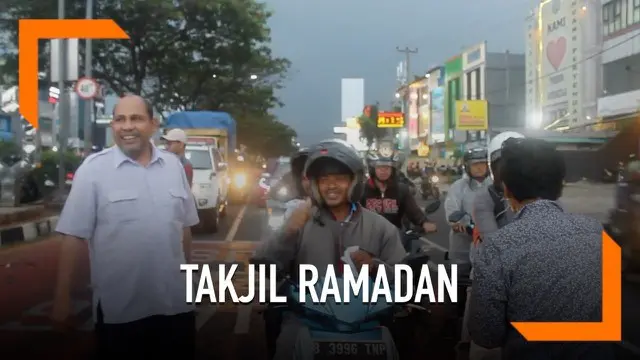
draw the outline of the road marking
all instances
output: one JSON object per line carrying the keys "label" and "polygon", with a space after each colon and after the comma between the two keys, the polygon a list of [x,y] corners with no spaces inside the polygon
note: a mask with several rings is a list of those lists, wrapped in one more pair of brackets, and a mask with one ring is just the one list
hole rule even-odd
{"label": "road marking", "polygon": [[443,252],[447,252],[448,250],[448,249],[424,237],[420,237],[420,239],[421,241],[429,246],[434,248]]}
{"label": "road marking", "polygon": [[239,228],[241,222],[244,216],[247,209],[247,205],[244,205],[234,220],[234,221],[225,238],[225,242],[231,242],[235,236]]}

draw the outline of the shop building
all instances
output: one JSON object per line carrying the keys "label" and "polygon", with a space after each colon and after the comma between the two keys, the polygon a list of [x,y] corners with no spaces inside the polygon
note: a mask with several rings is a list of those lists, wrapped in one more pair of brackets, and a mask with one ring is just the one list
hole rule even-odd
{"label": "shop building", "polygon": [[476,126],[465,128],[458,122],[456,130],[466,132],[459,137],[464,138],[466,143],[485,143],[488,129],[494,127],[508,127],[523,128],[525,124],[525,89],[522,85],[525,80],[525,54],[514,54],[507,51],[500,53],[487,51],[487,43],[483,42],[468,49],[462,55],[462,83],[460,100],[481,100],[485,102],[478,101],[476,106],[487,115],[484,128]]}
{"label": "shop building", "polygon": [[640,105],[640,0],[609,0],[604,2],[601,8],[602,14],[602,24],[601,28],[603,40],[602,67],[603,84],[602,93],[597,102],[598,106],[597,113],[599,120],[598,129],[620,130],[630,122],[638,120]]}

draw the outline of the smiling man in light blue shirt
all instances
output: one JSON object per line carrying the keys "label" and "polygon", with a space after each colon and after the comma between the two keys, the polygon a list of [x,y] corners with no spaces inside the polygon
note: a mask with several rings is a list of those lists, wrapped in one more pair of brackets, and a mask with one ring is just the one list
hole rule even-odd
{"label": "smiling man in light blue shirt", "polygon": [[195,318],[193,305],[185,303],[186,284],[185,274],[180,271],[180,265],[188,260],[190,235],[189,228],[199,222],[195,205],[182,164],[174,154],[156,148],[149,140],[158,126],[148,102],[137,96],[128,96],[120,99],[115,108],[111,128],[117,145],[87,158],[76,172],[74,183],[55,230],[63,235],[59,272],[52,317],[54,321],[65,321],[69,315],[71,280],[79,246],[86,240],[90,252],[94,315],[99,355],[103,358],[151,358],[168,353],[181,354],[181,358],[192,358],[195,351]]}

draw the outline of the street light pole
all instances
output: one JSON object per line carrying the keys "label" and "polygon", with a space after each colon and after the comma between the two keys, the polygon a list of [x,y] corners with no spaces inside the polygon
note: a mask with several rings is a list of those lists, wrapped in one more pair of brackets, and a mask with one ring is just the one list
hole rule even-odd
{"label": "street light pole", "polygon": [[[61,193],[64,193],[65,185],[65,176],[66,172],[65,165],[65,156],[67,151],[68,143],[70,114],[69,107],[69,95],[65,84],[67,77],[68,62],[67,45],[66,39],[58,39],[59,43],[59,72],[58,87],[60,90],[60,94],[58,108],[59,110],[58,115],[60,122],[59,141],[60,145],[59,148],[58,177],[58,187]],[[65,0],[58,0],[58,19],[65,19]]]}
{"label": "street light pole", "polygon": [[[93,133],[92,129],[94,120],[93,117],[93,111],[94,103],[93,99],[84,100],[84,147],[85,155],[89,155],[92,149]],[[85,77],[92,78],[92,39],[85,39]],[[86,5],[86,19],[92,19],[93,15],[93,10],[94,0],[87,0]]]}

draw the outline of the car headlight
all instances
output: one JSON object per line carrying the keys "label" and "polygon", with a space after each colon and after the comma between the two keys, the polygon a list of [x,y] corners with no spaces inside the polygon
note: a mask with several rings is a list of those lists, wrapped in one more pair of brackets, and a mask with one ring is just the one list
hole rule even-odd
{"label": "car headlight", "polygon": [[239,188],[242,188],[246,186],[247,179],[245,174],[236,174],[234,177],[234,185]]}
{"label": "car headlight", "polygon": [[288,189],[286,187],[282,187],[277,191],[277,195],[280,197],[284,197],[283,198],[288,196]]}
{"label": "car headlight", "polygon": [[431,181],[432,183],[436,183],[439,182],[439,177],[434,175],[434,176],[431,177]]}

